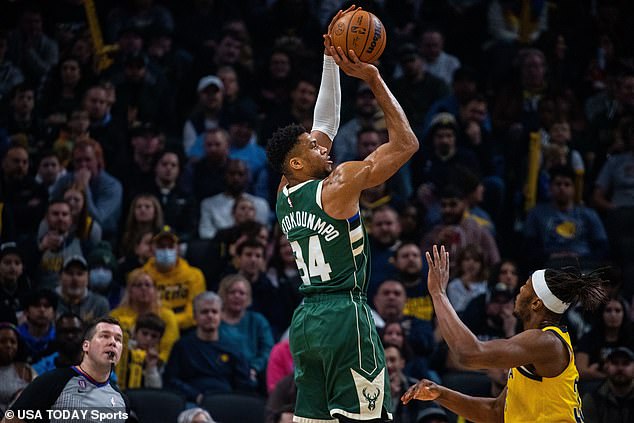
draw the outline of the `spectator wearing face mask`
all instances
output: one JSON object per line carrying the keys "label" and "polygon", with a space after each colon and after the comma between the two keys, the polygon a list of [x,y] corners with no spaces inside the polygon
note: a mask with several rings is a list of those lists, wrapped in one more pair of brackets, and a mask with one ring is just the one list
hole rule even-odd
{"label": "spectator wearing face mask", "polygon": [[188,262],[179,256],[178,244],[179,239],[169,226],[164,226],[153,238],[152,243],[153,257],[143,266],[143,270],[149,274],[156,283],[159,290],[161,300],[163,305],[172,309],[176,316],[181,330],[188,329],[194,325],[192,305],[193,298],[205,291],[206,286],[204,277],[200,269],[190,266]]}
{"label": "spectator wearing face mask", "polygon": [[89,286],[92,291],[109,298],[113,295],[118,297],[118,292],[116,292],[120,285],[117,280],[118,274],[118,265],[117,260],[112,251],[110,244],[106,241],[101,241],[93,248],[87,258],[89,269]]}

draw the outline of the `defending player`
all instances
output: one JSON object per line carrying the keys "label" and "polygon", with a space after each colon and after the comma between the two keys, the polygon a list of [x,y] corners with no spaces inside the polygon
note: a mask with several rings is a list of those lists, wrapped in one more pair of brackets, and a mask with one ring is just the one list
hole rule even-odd
{"label": "defending player", "polygon": [[426,253],[429,269],[428,284],[442,336],[464,366],[475,369],[496,368],[510,368],[507,386],[498,398],[478,398],[470,397],[438,385],[428,380],[422,380],[403,395],[402,400],[406,405],[412,399],[435,400],[445,407],[473,422],[543,422],[583,422],[580,399],[577,386],[579,376],[576,368],[570,338],[565,328],[558,326],[563,314],[572,303],[579,302],[586,308],[594,309],[607,298],[603,280],[593,274],[583,275],[561,270],[548,269],[535,271],[522,288],[516,299],[514,314],[523,322],[524,331],[512,338],[481,342],[474,336],[460,320],[448,300],[446,291],[449,275],[449,256],[442,246],[440,252],[433,246],[433,260],[430,253]]}
{"label": "defending player", "polygon": [[[302,126],[292,125],[279,129],[269,141],[267,153],[270,164],[284,175],[278,195],[276,210],[280,226],[290,241],[303,282],[302,291],[306,295],[305,302],[295,312],[291,326],[290,343],[296,370],[297,395],[294,422],[312,423],[391,420],[389,384],[382,347],[366,301],[367,280],[369,267],[369,246],[359,212],[360,191],[386,181],[418,150],[418,143],[402,109],[388,89],[375,66],[361,62],[351,50],[351,60],[345,57],[342,50],[332,47],[330,37],[324,34],[325,51],[322,80],[315,110],[313,128],[309,134]],[[343,163],[333,171],[329,152],[339,124],[340,92],[338,66],[347,74],[365,81],[370,87],[384,112],[390,141],[381,146],[363,161]],[[334,16],[331,25],[344,13],[353,12],[353,7]]]}

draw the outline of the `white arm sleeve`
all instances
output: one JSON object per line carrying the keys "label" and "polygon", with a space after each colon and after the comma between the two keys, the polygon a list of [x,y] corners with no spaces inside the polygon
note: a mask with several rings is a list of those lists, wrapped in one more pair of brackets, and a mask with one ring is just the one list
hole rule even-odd
{"label": "white arm sleeve", "polygon": [[331,56],[324,55],[323,68],[321,83],[315,107],[312,132],[317,130],[325,134],[332,140],[333,140],[338,130],[340,121],[341,94],[339,68]]}

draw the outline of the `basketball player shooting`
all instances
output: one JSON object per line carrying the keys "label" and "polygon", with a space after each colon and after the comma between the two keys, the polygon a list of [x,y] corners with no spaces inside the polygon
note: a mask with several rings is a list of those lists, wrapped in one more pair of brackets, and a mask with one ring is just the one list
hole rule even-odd
{"label": "basketball player shooting", "polygon": [[[297,124],[278,129],[268,142],[267,155],[271,166],[283,174],[277,199],[276,210],[280,226],[290,242],[303,283],[301,289],[306,298],[295,312],[290,329],[290,346],[294,361],[297,392],[294,422],[305,423],[346,422],[379,422],[391,420],[391,400],[383,350],[366,300],[369,266],[369,245],[359,211],[359,199],[361,191],[384,182],[412,157],[418,148],[418,142],[402,109],[387,87],[375,66],[362,62],[351,49],[346,56],[341,48],[334,49],[330,35],[324,34],[325,51],[321,84],[315,108],[313,126],[310,132]],[[367,82],[384,112],[390,140],[362,161],[346,162],[333,169],[329,154],[339,123],[340,97],[339,70]],[[358,9],[352,7],[344,12],[340,11],[330,24],[329,31],[340,16]]]}
{"label": "basketball player shooting", "polygon": [[586,309],[594,309],[607,299],[603,280],[596,276],[595,272],[585,275],[570,271],[549,269],[535,271],[520,290],[516,299],[514,313],[522,322],[524,331],[512,338],[480,342],[459,319],[446,296],[446,289],[449,277],[449,256],[443,247],[434,246],[431,254],[427,252],[426,257],[429,264],[428,285],[442,336],[463,365],[471,369],[509,368],[508,384],[498,398],[474,398],[449,389],[424,379],[409,389],[401,398],[405,404],[414,399],[423,400],[434,400],[459,415],[473,422],[583,422],[581,403],[577,386],[579,377],[575,364],[570,338],[565,328],[558,326],[563,314],[572,303],[580,302]]}

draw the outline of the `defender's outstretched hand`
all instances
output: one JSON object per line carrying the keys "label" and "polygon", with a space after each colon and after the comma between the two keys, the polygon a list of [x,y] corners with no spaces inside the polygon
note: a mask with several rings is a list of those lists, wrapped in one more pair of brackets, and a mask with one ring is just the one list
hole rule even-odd
{"label": "defender's outstretched hand", "polygon": [[426,379],[422,379],[416,384],[409,388],[405,394],[401,397],[401,401],[406,405],[410,401],[414,399],[426,401],[434,400],[439,397],[440,393],[439,388],[437,384],[431,381]]}
{"label": "defender's outstretched hand", "polygon": [[426,253],[426,258],[429,266],[428,277],[428,289],[431,295],[436,294],[445,294],[449,278],[449,254],[442,245],[439,252],[437,245],[433,245],[432,254],[428,251]]}

